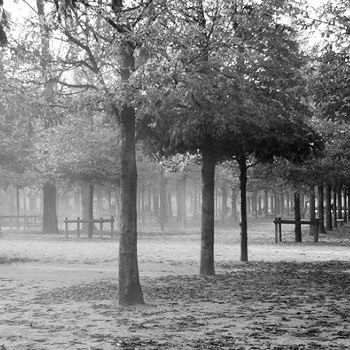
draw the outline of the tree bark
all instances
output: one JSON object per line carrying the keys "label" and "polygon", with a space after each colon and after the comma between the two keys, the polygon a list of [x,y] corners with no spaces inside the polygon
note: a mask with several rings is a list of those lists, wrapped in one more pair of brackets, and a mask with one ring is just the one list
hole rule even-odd
{"label": "tree bark", "polygon": [[325,188],[325,200],[326,204],[325,209],[325,215],[326,225],[325,229],[328,231],[330,231],[333,229],[332,224],[332,206],[331,189],[331,185],[329,184],[327,184]]}
{"label": "tree bark", "polygon": [[58,228],[57,214],[56,207],[56,187],[54,183],[47,182],[43,186],[43,224],[42,229],[43,233],[48,233],[57,234],[59,233]]}
{"label": "tree bark", "polygon": [[215,201],[214,197],[215,177],[215,171],[216,161],[215,152],[211,143],[209,139],[202,153],[202,206],[201,229],[201,245],[200,268],[200,275],[215,275],[214,260],[214,207]]}
{"label": "tree bark", "polygon": [[[120,181],[121,199],[120,233],[119,250],[119,290],[118,292],[120,305],[128,305],[143,304],[144,302],[142,291],[139,279],[139,275],[137,253],[137,173],[135,143],[135,113],[134,108],[124,103],[116,114],[120,129],[120,143],[121,177]],[[135,70],[134,51],[133,44],[126,41],[120,42],[120,68],[121,78],[123,82],[127,82],[131,73]]]}
{"label": "tree bark", "polygon": [[325,234],[326,232],[324,222],[325,221],[324,218],[324,188],[323,184],[319,184],[317,187],[318,191],[318,205],[319,223],[319,233],[321,234]]}
{"label": "tree bark", "polygon": [[[295,191],[294,194],[294,215],[295,221],[300,222],[301,218],[300,197],[300,193],[297,191]],[[300,223],[296,223],[295,226],[295,242],[302,242],[302,236],[301,225]]]}
{"label": "tree bark", "polygon": [[240,174],[239,178],[240,180],[241,207],[241,255],[240,259],[243,263],[248,261],[248,242],[247,219],[247,204],[246,200],[247,186],[247,173],[246,156],[242,154],[238,159]]}

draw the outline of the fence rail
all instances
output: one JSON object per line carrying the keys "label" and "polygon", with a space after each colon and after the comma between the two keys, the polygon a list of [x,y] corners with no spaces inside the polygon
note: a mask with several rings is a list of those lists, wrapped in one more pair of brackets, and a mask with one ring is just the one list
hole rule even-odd
{"label": "fence rail", "polygon": [[314,226],[316,234],[318,234],[319,220],[320,219],[316,219],[312,221],[310,220],[303,220],[285,219],[280,217],[276,217],[274,221],[273,221],[275,225],[275,243],[282,242],[282,224],[292,224],[309,225]]}
{"label": "fence rail", "polygon": [[99,219],[89,220],[84,220],[79,217],[76,218],[78,219],[68,219],[68,217],[66,217],[64,221],[66,238],[70,237],[69,236],[69,224],[74,224],[78,225],[76,226],[77,238],[79,238],[81,233],[81,224],[85,223],[90,224],[99,224],[99,235],[101,239],[103,236],[103,225],[106,223],[110,223],[110,235],[113,240],[114,232],[114,225],[115,219],[113,216],[109,218],[104,218],[100,217]]}

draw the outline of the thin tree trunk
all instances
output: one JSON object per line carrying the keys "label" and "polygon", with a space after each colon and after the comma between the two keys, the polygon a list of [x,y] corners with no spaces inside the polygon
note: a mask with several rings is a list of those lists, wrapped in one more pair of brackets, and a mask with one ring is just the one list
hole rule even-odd
{"label": "thin tree trunk", "polygon": [[214,206],[215,168],[216,162],[214,150],[209,139],[206,146],[203,150],[202,171],[202,206],[201,229],[201,245],[200,268],[200,275],[215,275],[214,260]]}
{"label": "thin tree trunk", "polygon": [[344,211],[343,215],[344,223],[347,223],[348,219],[347,221],[348,212],[347,199],[347,189],[348,188],[344,187],[343,194],[343,203]]}
{"label": "thin tree trunk", "polygon": [[338,219],[342,219],[343,218],[342,211],[342,191],[340,185],[337,192],[337,217]]}
{"label": "thin tree trunk", "polygon": [[295,225],[295,242],[302,242],[302,236],[301,225],[299,222],[301,221],[301,217],[300,198],[300,193],[297,191],[295,191],[294,194],[294,213],[295,221],[297,222]]}
{"label": "thin tree trunk", "polygon": [[16,185],[16,226],[17,232],[19,229],[19,223],[20,207],[20,190],[19,185]]}
{"label": "thin tree trunk", "polygon": [[83,183],[82,186],[82,197],[81,195],[82,203],[82,220],[87,221],[82,223],[82,231],[86,233],[87,233],[88,238],[92,238],[93,237],[93,233],[94,225],[92,221],[93,221],[93,207],[94,189],[94,185],[91,183]]}
{"label": "thin tree trunk", "polygon": [[[315,203],[315,188],[312,184],[310,187],[310,221],[315,221],[316,217],[315,208],[316,210]],[[315,236],[315,235],[317,231],[316,226],[311,224],[309,229],[311,235]]]}
{"label": "thin tree trunk", "polygon": [[228,209],[227,202],[228,198],[227,194],[227,190],[226,186],[223,185],[221,189],[221,198],[222,202],[221,215],[221,220],[224,221],[227,215],[227,207]]}
{"label": "thin tree trunk", "polygon": [[323,184],[319,184],[317,187],[318,191],[318,204],[319,222],[319,231],[317,231],[321,234],[325,234],[326,232],[324,222],[325,221],[324,218],[324,188]]}
{"label": "thin tree trunk", "polygon": [[[143,304],[144,302],[142,291],[139,279],[139,274],[137,254],[137,173],[135,143],[135,112],[133,107],[123,104],[119,110],[115,107],[115,111],[120,130],[120,153],[121,167],[120,171],[121,207],[120,225],[119,258],[119,290],[118,292],[120,305],[128,305]],[[126,41],[120,42],[120,69],[122,82],[127,82],[131,73],[135,70],[134,51],[133,43]]]}
{"label": "thin tree trunk", "polygon": [[246,201],[247,183],[247,172],[246,157],[245,155],[241,155],[238,160],[240,171],[240,177],[239,175],[240,182],[241,204],[241,255],[240,259],[243,263],[248,261],[248,239],[247,216],[247,205]]}
{"label": "thin tree trunk", "polygon": [[333,227],[336,228],[337,228],[338,224],[337,226],[337,191],[335,186],[333,189],[333,201],[332,205],[333,213]]}
{"label": "thin tree trunk", "polygon": [[238,218],[237,211],[237,190],[233,188],[232,187],[231,200],[232,214],[232,218],[234,223],[237,222]]}
{"label": "thin tree trunk", "polygon": [[347,209],[348,207],[347,214],[347,222],[350,222],[350,187],[347,186]]}
{"label": "thin tree trunk", "polygon": [[266,219],[268,216],[269,211],[268,204],[268,191],[266,188],[264,191],[264,215]]}
{"label": "thin tree trunk", "polygon": [[42,229],[43,233],[48,233],[57,234],[59,233],[58,228],[57,214],[56,207],[56,187],[54,183],[48,183],[48,182],[43,185],[43,224]]}
{"label": "thin tree trunk", "polygon": [[167,202],[166,183],[166,179],[164,175],[164,171],[165,170],[161,169],[160,174],[160,205],[159,216],[160,228],[162,232],[164,229],[164,225],[167,219]]}
{"label": "thin tree trunk", "polygon": [[325,209],[326,213],[325,214],[326,225],[325,229],[328,231],[330,231],[333,229],[332,224],[332,206],[331,189],[331,185],[329,184],[327,184],[325,188],[325,200],[326,204]]}

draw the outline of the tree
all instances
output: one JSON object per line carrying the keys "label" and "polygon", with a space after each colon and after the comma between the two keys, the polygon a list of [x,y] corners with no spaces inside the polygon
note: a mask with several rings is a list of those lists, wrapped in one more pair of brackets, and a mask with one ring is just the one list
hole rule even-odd
{"label": "tree", "polygon": [[[292,29],[279,21],[279,13],[286,11],[287,1],[280,6],[270,1],[260,5],[243,2],[207,4],[201,1],[195,1],[189,5],[181,3],[173,12],[175,20],[168,25],[164,38],[164,47],[172,48],[165,53],[160,51],[148,62],[138,81],[142,88],[140,111],[150,118],[144,118],[145,125],[152,126],[148,136],[161,140],[157,147],[167,152],[202,152],[202,196],[203,200],[202,215],[201,274],[214,274],[214,177],[216,163],[237,156],[244,172],[244,159],[254,153],[261,158],[271,158],[271,150],[275,149],[277,155],[286,152],[299,154],[309,151],[310,145],[307,127],[303,128],[302,114],[308,114],[308,108],[300,101],[304,83],[299,70],[303,61]],[[303,140],[295,134],[300,131],[306,138],[298,145],[296,140]],[[177,28],[186,28],[180,34]]]}

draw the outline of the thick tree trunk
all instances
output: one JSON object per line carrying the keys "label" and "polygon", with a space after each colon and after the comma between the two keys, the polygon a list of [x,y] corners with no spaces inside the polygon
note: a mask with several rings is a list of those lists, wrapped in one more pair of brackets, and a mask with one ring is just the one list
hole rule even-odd
{"label": "thick tree trunk", "polygon": [[325,201],[326,205],[325,206],[325,217],[326,225],[325,229],[328,231],[330,231],[333,229],[332,224],[332,206],[331,189],[331,185],[329,184],[327,184],[325,188]]}
{"label": "thick tree trunk", "polygon": [[[316,217],[316,215],[315,208],[316,210],[315,203],[315,188],[312,184],[312,186],[310,186],[310,218],[309,216],[310,221],[315,221]],[[315,236],[316,232],[318,232],[317,227],[316,229],[315,225],[310,225],[310,229],[309,227],[310,233],[311,235]]]}
{"label": "thick tree trunk", "polygon": [[247,184],[247,172],[246,157],[245,155],[241,155],[238,160],[240,172],[240,177],[239,175],[240,183],[241,205],[241,254],[240,259],[243,263],[248,261],[248,239],[247,216],[247,204],[246,200]]}
{"label": "thick tree trunk", "polygon": [[93,207],[94,189],[94,185],[91,183],[83,183],[81,189],[82,197],[81,195],[82,205],[82,220],[87,221],[89,222],[86,222],[82,223],[82,231],[86,233],[89,239],[93,237],[93,233],[94,225],[92,222],[93,218]]}
{"label": "thick tree trunk", "polygon": [[[301,217],[300,198],[300,193],[297,191],[295,191],[294,194],[294,215],[295,221],[299,222],[301,221]],[[295,242],[302,242],[302,236],[301,225],[300,223],[296,223],[295,226]]]}
{"label": "thick tree trunk", "polygon": [[59,233],[58,228],[57,214],[56,207],[56,187],[54,183],[48,183],[48,182],[43,185],[43,222],[42,229],[43,233],[48,233],[57,234]]}
{"label": "thick tree trunk", "polygon": [[321,234],[325,234],[326,232],[324,222],[324,188],[323,184],[319,184],[317,187],[318,191],[318,204],[319,222],[319,233]]}
{"label": "thick tree trunk", "polygon": [[202,170],[202,205],[201,228],[201,245],[200,268],[200,275],[215,275],[214,260],[214,203],[215,173],[215,167],[216,163],[215,152],[210,141],[208,141],[206,146],[203,151]]}
{"label": "thick tree trunk", "polygon": [[[144,302],[142,291],[139,279],[137,252],[137,176],[135,144],[135,112],[133,107],[123,104],[119,113],[116,112],[120,128],[120,143],[121,177],[120,181],[121,197],[120,235],[119,248],[119,305],[128,305],[143,304]],[[124,82],[128,80],[135,66],[133,51],[133,44],[125,41],[120,44],[120,64],[121,78]]]}

